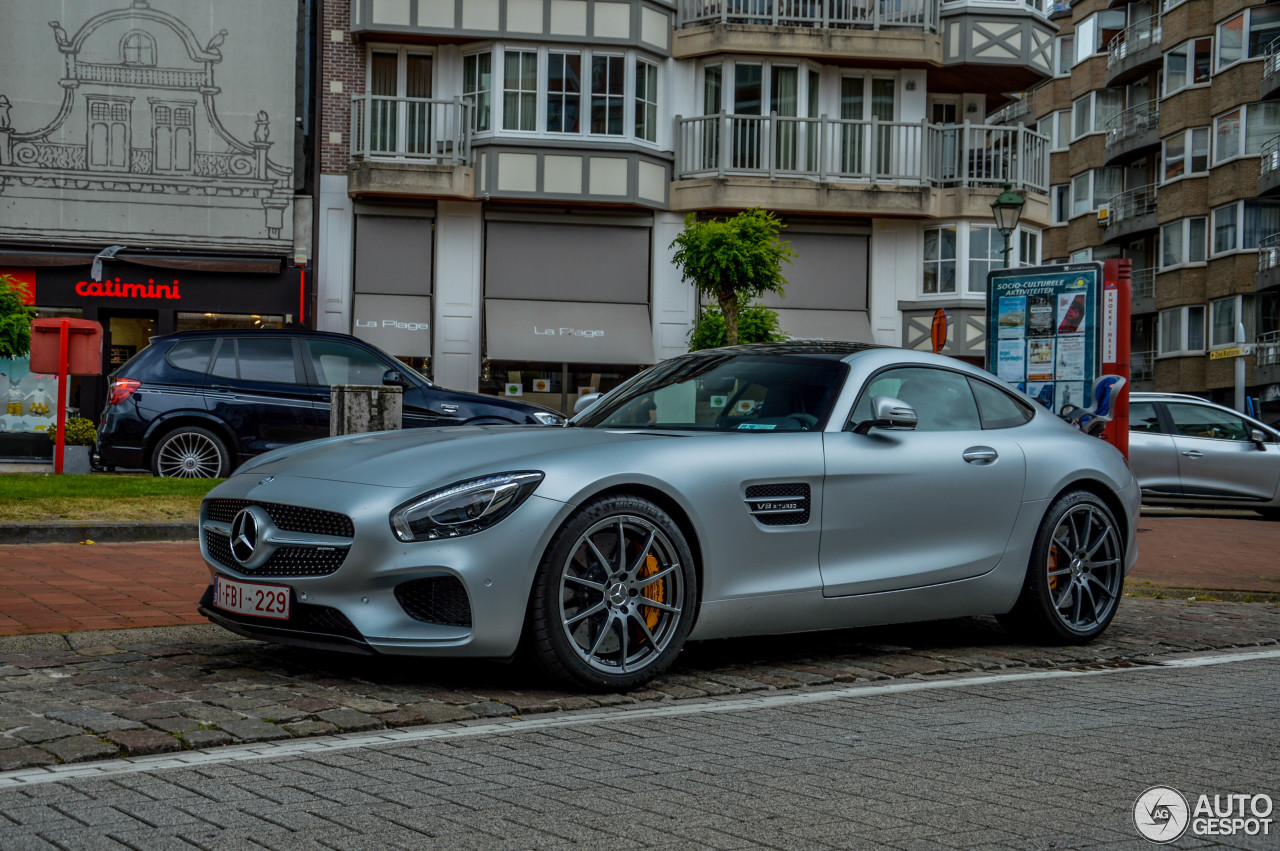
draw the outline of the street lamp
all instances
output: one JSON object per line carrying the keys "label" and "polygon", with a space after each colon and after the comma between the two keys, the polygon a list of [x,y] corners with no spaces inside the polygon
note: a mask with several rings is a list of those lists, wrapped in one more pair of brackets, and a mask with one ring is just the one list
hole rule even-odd
{"label": "street lamp", "polygon": [[1009,268],[1009,260],[1011,249],[1010,239],[1012,231],[1016,230],[1026,200],[1019,194],[1011,189],[1011,184],[1005,182],[1002,193],[990,204],[996,226],[1004,238],[1003,256],[1004,260],[1004,268]]}

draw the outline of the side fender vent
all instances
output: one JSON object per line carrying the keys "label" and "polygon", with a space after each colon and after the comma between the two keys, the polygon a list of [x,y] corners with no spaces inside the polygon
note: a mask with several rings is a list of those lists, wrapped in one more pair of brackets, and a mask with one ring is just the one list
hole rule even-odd
{"label": "side fender vent", "polygon": [[783,484],[752,485],[747,488],[745,502],[750,513],[761,524],[769,526],[798,525],[806,524],[810,518],[810,486],[806,483],[781,483]]}

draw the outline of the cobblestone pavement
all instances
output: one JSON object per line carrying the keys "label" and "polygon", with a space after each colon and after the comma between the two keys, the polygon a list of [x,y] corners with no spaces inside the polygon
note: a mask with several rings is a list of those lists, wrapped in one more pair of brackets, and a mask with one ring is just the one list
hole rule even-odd
{"label": "cobblestone pavement", "polygon": [[456,661],[354,657],[263,645],[210,626],[0,638],[0,770],[347,732],[664,701],[842,683],[1014,668],[1043,668],[1137,662],[1165,653],[1274,644],[1280,639],[1280,607],[1271,604],[1181,601],[1127,598],[1107,634],[1086,647],[1051,648],[1009,644],[1007,634],[989,617],[894,627],[691,644],[669,673],[641,691],[589,696],[550,690],[537,672],[518,665]]}
{"label": "cobblestone pavement", "polygon": [[[561,847],[991,849],[1146,848],[1133,823],[1135,799],[1152,784],[1173,785],[1194,805],[1200,794],[1261,793],[1276,797],[1280,661],[1274,658],[1198,667],[1147,667],[1047,677],[973,675],[889,686],[870,683],[786,701],[737,697],[678,702],[639,713],[623,708],[527,723],[478,722],[412,743],[353,744],[343,749],[292,754],[268,745],[252,760],[209,760],[199,765],[0,788],[0,847],[13,851],[30,849],[293,848],[557,848]],[[1189,832],[1169,847],[1276,848],[1275,830],[1269,836],[1198,838]]]}

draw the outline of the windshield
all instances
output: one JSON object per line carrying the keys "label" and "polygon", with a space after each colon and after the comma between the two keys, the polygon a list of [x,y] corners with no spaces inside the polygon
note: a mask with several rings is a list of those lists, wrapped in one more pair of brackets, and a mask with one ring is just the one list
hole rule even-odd
{"label": "windshield", "polygon": [[715,355],[671,360],[651,368],[575,420],[576,426],[596,428],[631,428],[730,431],[767,431],[790,432],[819,430],[827,420],[847,372],[847,366],[838,360],[797,356],[737,355]]}

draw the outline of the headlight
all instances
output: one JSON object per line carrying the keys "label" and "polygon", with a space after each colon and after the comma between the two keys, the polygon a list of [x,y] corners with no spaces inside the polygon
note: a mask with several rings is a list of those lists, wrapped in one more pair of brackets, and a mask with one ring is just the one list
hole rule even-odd
{"label": "headlight", "polygon": [[558,414],[549,412],[534,412],[533,417],[540,423],[546,425],[558,426],[562,425],[566,422],[566,418]]}
{"label": "headlight", "polygon": [[390,523],[398,540],[408,542],[457,537],[477,533],[497,523],[513,512],[530,496],[545,476],[540,472],[511,472],[465,481],[423,495],[403,504],[391,512]]}

